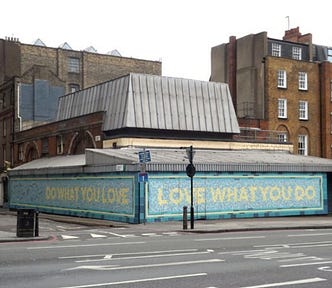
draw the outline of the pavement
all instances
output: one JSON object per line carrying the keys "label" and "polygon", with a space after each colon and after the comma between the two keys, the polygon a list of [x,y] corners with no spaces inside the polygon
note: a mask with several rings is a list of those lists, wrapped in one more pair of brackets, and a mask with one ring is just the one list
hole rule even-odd
{"label": "pavement", "polygon": [[43,231],[39,224],[46,220],[51,221],[97,227],[102,226],[112,228],[117,228],[122,227],[129,228],[133,231],[139,233],[177,232],[190,233],[220,233],[246,231],[269,230],[304,229],[332,229],[332,214],[316,216],[293,216],[281,217],[259,218],[228,219],[216,220],[195,220],[193,229],[191,229],[191,224],[189,220],[187,224],[187,229],[183,229],[183,221],[160,222],[139,224],[132,224],[96,219],[56,215],[43,213],[38,213],[38,233],[33,233],[38,235],[30,237],[17,237],[17,212],[4,208],[0,208],[0,243],[20,241],[35,241],[52,239],[53,235],[48,231]]}

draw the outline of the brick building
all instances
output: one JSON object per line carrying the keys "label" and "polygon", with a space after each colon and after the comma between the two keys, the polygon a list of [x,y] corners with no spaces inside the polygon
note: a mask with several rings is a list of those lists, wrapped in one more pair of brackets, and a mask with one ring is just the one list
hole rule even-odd
{"label": "brick building", "polygon": [[63,155],[71,155],[84,154],[86,148],[102,148],[102,142],[103,138],[102,133],[102,126],[105,112],[101,111],[66,120],[54,122],[34,127],[17,133],[15,139],[14,148],[13,165],[14,166],[40,158],[47,157],[53,157]]}
{"label": "brick building", "polygon": [[34,45],[21,43],[15,38],[0,39],[0,126],[1,130],[0,141],[0,171],[2,171],[4,160],[13,163],[13,144],[15,133],[39,125],[55,121],[58,97],[71,92],[87,88],[102,82],[122,76],[131,72],[161,75],[161,62],[123,57],[118,55],[99,54],[92,50],[84,51],[75,51],[67,44],[58,48],[46,47],[43,42],[39,41]]}
{"label": "brick building", "polygon": [[330,63],[327,64],[330,48],[312,44],[312,34],[301,35],[298,27],[285,32],[283,40],[268,38],[266,32],[248,35],[238,39],[231,37],[229,43],[219,45],[211,49],[211,81],[217,81],[229,83],[230,89],[241,129],[243,135],[249,129],[256,129],[255,133],[263,130],[272,131],[276,136],[277,141],[293,143],[294,147],[294,152],[300,154],[331,158],[331,146],[332,142],[331,135],[331,73]]}
{"label": "brick building", "polygon": [[322,102],[321,111],[321,123],[322,125],[321,129],[322,149],[322,157],[327,158],[332,158],[332,62],[332,48],[329,49],[330,53],[330,57],[329,61],[325,61],[321,63],[320,67],[321,83],[320,81],[321,87],[321,96]]}

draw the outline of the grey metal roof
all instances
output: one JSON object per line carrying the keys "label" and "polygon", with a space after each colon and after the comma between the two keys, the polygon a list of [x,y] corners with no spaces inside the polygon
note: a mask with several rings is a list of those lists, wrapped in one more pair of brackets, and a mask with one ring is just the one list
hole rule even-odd
{"label": "grey metal roof", "polygon": [[41,158],[28,162],[17,167],[12,169],[12,170],[33,169],[55,168],[58,167],[69,167],[80,166],[85,165],[86,161],[86,158],[84,154],[83,154],[78,155],[59,156],[48,158],[50,157]]}
{"label": "grey metal roof", "polygon": [[106,111],[103,127],[103,131],[125,128],[139,128],[195,131],[225,133],[236,133],[240,132],[228,85],[224,83],[208,82],[188,79],[142,74],[132,74],[80,91],[60,97],[59,102],[57,120],[63,120],[99,111]]}
{"label": "grey metal roof", "polygon": [[[320,172],[332,172],[332,159],[295,155],[285,151],[247,150],[207,150],[195,149],[194,162],[197,171],[216,172]],[[52,158],[44,158],[38,159],[15,168],[10,171],[11,175],[30,174],[45,174],[45,171],[53,173],[59,173],[108,172],[117,171],[115,166],[121,164],[126,166],[125,171],[138,171],[140,170],[138,153],[143,149],[133,148],[124,148],[120,149],[86,149],[86,155],[61,156]],[[147,171],[170,171],[174,172],[178,171],[183,172],[188,164],[186,149],[169,149],[156,148],[149,149],[151,156],[151,161],[146,164]]]}

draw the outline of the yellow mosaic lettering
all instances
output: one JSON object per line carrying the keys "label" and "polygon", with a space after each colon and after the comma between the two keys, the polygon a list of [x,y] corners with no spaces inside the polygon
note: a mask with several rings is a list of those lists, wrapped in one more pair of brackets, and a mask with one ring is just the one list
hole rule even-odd
{"label": "yellow mosaic lettering", "polygon": [[199,188],[194,188],[195,200],[195,201],[197,204],[201,204],[205,203],[205,198],[204,191],[205,193],[205,188],[201,187]]}
{"label": "yellow mosaic lettering", "polygon": [[163,197],[163,192],[162,188],[159,188],[158,191],[158,195],[157,197],[158,201],[158,205],[161,206],[166,205],[168,204],[167,199],[166,201]]}
{"label": "yellow mosaic lettering", "polygon": [[270,199],[273,201],[278,201],[280,198],[281,193],[279,187],[275,186],[274,186],[270,188]]}
{"label": "yellow mosaic lettering", "polygon": [[183,194],[182,196],[181,189],[179,188],[175,188],[171,189],[169,196],[170,202],[175,203],[173,204],[178,204],[182,202]]}
{"label": "yellow mosaic lettering", "polygon": [[249,197],[248,199],[248,192],[246,188],[245,187],[241,187],[240,190],[239,201],[248,201]]}
{"label": "yellow mosaic lettering", "polygon": [[214,203],[219,202],[223,202],[225,198],[225,188],[221,190],[220,188],[213,189],[211,186],[210,191],[212,195],[212,199]]}

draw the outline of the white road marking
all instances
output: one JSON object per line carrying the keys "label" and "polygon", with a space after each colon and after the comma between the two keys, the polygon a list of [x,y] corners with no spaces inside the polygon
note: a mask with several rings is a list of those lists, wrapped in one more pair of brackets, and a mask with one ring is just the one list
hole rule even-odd
{"label": "white road marking", "polygon": [[327,281],[327,279],[316,277],[318,278],[311,278],[299,280],[283,282],[266,284],[260,285],[251,286],[239,287],[242,288],[261,288],[276,287],[293,285],[306,284],[310,283],[314,283],[318,282]]}
{"label": "white road marking", "polygon": [[242,237],[230,237],[214,238],[210,238],[198,239],[194,239],[194,241],[218,241],[222,240],[220,241],[233,240],[239,240],[254,239],[258,239],[267,238],[264,236],[246,236]]}
{"label": "white road marking", "polygon": [[156,233],[143,233],[140,235],[144,236],[155,237],[160,237],[163,236]]}
{"label": "white road marking", "polygon": [[291,237],[306,237],[317,236],[321,236],[332,235],[332,233],[312,233],[310,234],[291,234],[286,236]]}
{"label": "white road marking", "polygon": [[330,260],[326,258],[321,258],[314,256],[305,256],[305,255],[304,253],[304,257],[301,257],[288,259],[277,260],[280,262],[289,262],[294,261],[292,262],[298,261],[302,261],[317,260],[317,261]]}
{"label": "white road marking", "polygon": [[323,241],[319,242],[313,242],[295,243],[286,243],[276,244],[258,245],[253,246],[256,248],[269,248],[273,249],[280,248],[302,248],[317,247],[332,246],[332,241]]}
{"label": "white road marking", "polygon": [[231,254],[236,256],[240,255],[244,255],[250,253],[257,252],[255,253],[259,252],[263,252],[267,250],[264,249],[261,249],[257,250],[243,250],[235,251],[221,252],[217,253],[221,255],[226,254]]}
{"label": "white road marking", "polygon": [[63,271],[67,271],[80,270],[85,269],[102,271],[119,270],[133,269],[146,268],[159,267],[176,266],[185,265],[204,264],[221,262],[225,261],[221,259],[210,259],[208,260],[200,260],[192,261],[174,262],[163,263],[153,264],[147,264],[130,266],[126,266],[104,265],[87,265],[64,269]]}
{"label": "white road marking", "polygon": [[296,267],[302,266],[306,266],[319,265],[328,264],[332,263],[332,261],[323,261],[321,262],[312,262],[306,263],[290,264],[280,265],[281,268]]}
{"label": "white road marking", "polygon": [[166,254],[162,254],[150,255],[139,256],[135,255],[136,256],[119,257],[115,258],[109,257],[105,257],[101,259],[94,259],[78,260],[74,262],[78,263],[97,262],[98,262],[114,260],[121,260],[140,259],[152,258],[171,257],[175,256],[194,255],[207,254],[211,253],[207,251],[202,251],[200,252],[191,252]]}
{"label": "white road marking", "polygon": [[61,235],[61,236],[64,240],[68,240],[77,239],[80,237],[69,235]]}
{"label": "white road marking", "polygon": [[127,236],[128,235],[123,235],[116,233],[105,231],[102,233],[106,233],[117,237],[126,238]]}
{"label": "white road marking", "polygon": [[328,272],[332,272],[332,270],[331,266],[324,266],[326,267],[321,267],[317,269],[319,270]]}
{"label": "white road marking", "polygon": [[164,235],[171,236],[178,236],[178,232],[163,232],[162,234]]}
{"label": "white road marking", "polygon": [[[193,252],[199,250],[197,249],[185,249],[183,250],[165,250],[149,251],[145,252],[119,253],[115,253],[111,255],[115,256],[119,256],[136,255],[154,254],[163,253],[168,253],[187,252]],[[84,258],[99,257],[103,257],[106,255],[104,254],[97,254],[93,255],[88,255],[70,256],[66,256],[58,257],[58,259],[67,259]]]}
{"label": "white road marking", "polygon": [[207,276],[207,273],[199,273],[195,274],[189,274],[177,275],[161,277],[151,278],[140,279],[130,280],[120,281],[116,282],[100,283],[84,285],[75,286],[59,287],[62,288],[88,288],[99,287],[124,284],[128,284],[144,282],[160,281],[167,280],[183,278],[197,277],[202,276]]}
{"label": "white road marking", "polygon": [[297,258],[305,255],[303,253],[299,253],[293,254],[286,252],[282,252],[272,251],[274,252],[270,254],[268,253],[261,253],[257,254],[245,255],[244,258],[258,258],[264,260],[268,260],[284,258],[290,258],[295,257]]}
{"label": "white road marking", "polygon": [[91,237],[96,238],[105,238],[108,236],[99,234],[91,233],[90,233]]}
{"label": "white road marking", "polygon": [[103,246],[125,245],[132,245],[143,244],[147,243],[143,241],[140,242],[128,242],[112,243],[108,243],[90,244],[86,244],[70,245],[66,245],[48,246],[28,247],[26,249],[30,250],[53,249],[72,248],[88,247]]}
{"label": "white road marking", "polygon": [[73,230],[82,229],[85,227],[81,226],[76,226],[70,227],[66,226],[68,227],[64,226],[57,225],[55,226],[59,229],[63,229],[67,231],[69,230]]}

